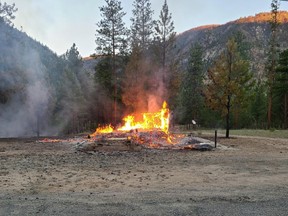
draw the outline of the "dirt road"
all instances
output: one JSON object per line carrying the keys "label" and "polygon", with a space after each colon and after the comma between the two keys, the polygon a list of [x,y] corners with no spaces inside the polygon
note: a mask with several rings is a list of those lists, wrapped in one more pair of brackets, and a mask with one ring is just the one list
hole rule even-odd
{"label": "dirt road", "polygon": [[213,151],[201,152],[186,150],[146,150],[83,153],[75,150],[75,146],[69,142],[47,143],[39,143],[32,139],[0,139],[0,185],[0,215],[122,215],[262,215],[288,215],[288,139],[274,139],[243,137],[228,139],[220,139],[221,147]]}

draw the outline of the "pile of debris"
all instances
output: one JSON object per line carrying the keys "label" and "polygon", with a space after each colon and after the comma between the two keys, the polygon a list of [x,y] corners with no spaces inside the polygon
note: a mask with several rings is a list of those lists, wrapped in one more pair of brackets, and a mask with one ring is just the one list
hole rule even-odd
{"label": "pile of debris", "polygon": [[134,130],[129,132],[114,132],[110,133],[102,134],[92,137],[88,136],[88,138],[77,144],[77,150],[86,152],[93,151],[139,151],[143,149],[150,149],[173,150],[188,150],[209,151],[213,149],[212,144],[190,135],[180,134],[167,134],[160,130],[144,131],[140,131]]}
{"label": "pile of debris", "polygon": [[172,150],[189,150],[206,151],[210,151],[214,149],[214,145],[213,143],[194,136],[192,134],[170,133],[168,134],[160,130],[141,131],[137,130],[132,130],[128,132],[121,132],[101,133],[96,135],[92,137],[89,135],[85,137],[77,137],[66,139],[45,138],[37,142],[42,143],[61,143],[70,144],[75,147],[77,151],[88,152],[105,151],[103,152],[122,151],[140,151],[144,149]]}

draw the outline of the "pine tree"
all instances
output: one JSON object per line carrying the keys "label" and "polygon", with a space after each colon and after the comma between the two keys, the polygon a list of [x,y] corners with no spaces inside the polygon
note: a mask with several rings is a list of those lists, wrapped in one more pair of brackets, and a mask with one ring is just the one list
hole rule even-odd
{"label": "pine tree", "polygon": [[80,71],[82,70],[82,64],[83,66],[82,58],[75,43],[73,43],[72,47],[68,50],[66,52],[63,56],[64,59],[66,64],[65,67],[65,72],[66,76],[64,80],[67,79],[68,81],[66,85],[67,86],[69,86],[71,92],[74,94],[72,99],[70,99],[76,103],[79,102],[80,98],[82,99],[83,94],[81,84],[79,80]]}
{"label": "pine tree", "polygon": [[113,83],[113,75],[112,71],[111,59],[108,57],[106,57],[99,61],[95,68],[95,81],[102,89],[109,98],[109,95],[112,99],[114,97],[113,92],[114,94]]}
{"label": "pine tree", "polygon": [[134,9],[132,11],[133,15],[131,19],[132,25],[131,27],[132,47],[138,46],[140,49],[140,51],[144,53],[151,46],[153,30],[154,22],[152,18],[152,16],[154,12],[151,8],[151,5],[150,0],[134,0],[133,5]]}
{"label": "pine tree", "polygon": [[100,10],[102,18],[97,24],[98,27],[96,37],[96,42],[97,46],[96,50],[102,55],[106,55],[111,57],[111,65],[112,71],[113,77],[112,75],[114,90],[113,96],[114,98],[114,109],[113,113],[114,119],[114,125],[116,125],[117,117],[117,111],[118,85],[117,66],[116,67],[117,59],[116,59],[117,55],[123,54],[127,46],[127,39],[128,31],[123,21],[123,17],[127,14],[122,11],[121,2],[116,0],[105,0],[107,5],[100,7]]}
{"label": "pine tree", "polygon": [[203,87],[204,71],[203,52],[202,47],[198,44],[194,44],[190,49],[190,55],[188,61],[188,65],[187,69],[184,73],[183,79],[181,83],[180,92],[180,96],[179,103],[181,108],[179,112],[180,118],[181,123],[191,123],[191,120],[200,120],[200,110],[203,109],[204,104],[203,95],[202,97]]}
{"label": "pine tree", "polygon": [[270,44],[268,55],[267,71],[268,95],[268,102],[267,123],[267,127],[270,128],[272,123],[272,118],[273,98],[273,89],[275,78],[275,71],[277,59],[277,32],[279,24],[278,18],[279,0],[272,0],[271,7],[272,18],[270,22],[271,29]]}
{"label": "pine tree", "polygon": [[276,69],[276,77],[274,90],[275,94],[279,96],[282,100],[283,119],[283,122],[284,128],[288,128],[288,50],[284,50],[286,51],[281,52],[279,58],[278,65]]}
{"label": "pine tree", "polygon": [[126,47],[128,31],[123,21],[123,17],[127,14],[121,10],[123,10],[120,1],[114,0],[105,0],[107,5],[100,7],[100,10],[102,18],[97,24],[98,29],[96,31],[96,42],[97,46],[96,51],[101,55],[106,55],[114,57],[118,54],[122,52]]}
{"label": "pine tree", "polygon": [[167,0],[165,0],[162,9],[160,13],[159,20],[156,21],[155,31],[155,41],[158,49],[156,50],[158,51],[156,56],[158,57],[159,61],[161,64],[162,68],[165,68],[167,63],[167,56],[174,46],[176,33],[174,30],[174,23],[172,20],[172,15],[173,14],[169,13],[169,9],[167,4]]}
{"label": "pine tree", "polygon": [[[232,36],[234,39],[237,45],[237,49],[241,58],[244,60],[245,60],[249,61],[250,57],[250,53],[249,52],[251,49],[249,42],[247,42],[246,38],[243,32],[241,31],[236,31]],[[243,107],[247,108],[249,107],[249,103],[251,98],[247,98],[245,101],[241,101],[241,103],[246,103],[245,105],[241,104],[237,105],[234,106],[233,113],[233,127],[235,128],[239,128],[239,126],[241,123],[241,117],[244,118],[242,117],[240,112],[243,112],[244,117],[245,115],[245,110],[243,110]],[[247,113],[250,111],[246,110],[246,114]],[[246,121],[247,121],[247,119],[243,120]]]}
{"label": "pine tree", "polygon": [[71,70],[75,71],[76,74],[79,71],[83,64],[82,59],[78,50],[75,43],[73,43],[72,47],[68,50],[66,52],[64,56],[64,58],[67,62]]}
{"label": "pine tree", "polygon": [[[77,48],[74,42],[72,46],[69,50],[67,50],[65,54],[61,56],[64,61],[64,70],[61,76],[61,84],[58,88],[58,97],[56,102],[58,105],[58,109],[62,110],[64,107],[67,114],[67,119],[70,118],[70,123],[68,127],[69,132],[75,133],[79,132],[79,127],[78,129],[79,123],[78,115],[85,107],[85,102],[84,94],[81,83],[78,76],[82,73],[79,72],[82,70],[82,59]],[[69,104],[69,106],[66,105]]]}
{"label": "pine tree", "polygon": [[139,49],[138,48],[140,47],[135,46],[132,51],[130,58],[130,60],[125,70],[125,77],[123,81],[123,92],[122,99],[129,111],[129,113],[135,112],[135,111],[139,110],[139,106],[145,107],[145,105],[141,104],[141,100],[138,98],[145,97],[141,94],[145,91],[143,91],[143,86],[145,78],[143,77],[145,73],[142,71],[141,54]]}
{"label": "pine tree", "polygon": [[133,5],[132,15],[131,22],[132,22],[131,29],[131,53],[129,61],[125,71],[125,78],[123,81],[124,85],[122,98],[124,103],[130,111],[134,111],[141,112],[149,110],[149,99],[151,95],[155,96],[157,94],[156,92],[160,84],[156,73],[159,69],[153,63],[153,58],[151,54],[151,50],[154,22],[152,18],[153,12],[151,5],[150,0],[134,0]]}
{"label": "pine tree", "polygon": [[209,107],[213,109],[219,110],[225,116],[226,120],[226,138],[229,138],[230,122],[231,109],[232,109],[234,105],[242,105],[246,95],[247,89],[251,88],[251,81],[252,75],[249,71],[249,63],[241,58],[237,46],[237,44],[234,39],[229,39],[226,45],[225,49],[222,53],[216,60],[213,65],[208,71],[207,87],[205,91],[206,101]]}
{"label": "pine tree", "polygon": [[125,69],[125,77],[123,80],[123,91],[122,98],[125,105],[126,105],[130,112],[135,112],[133,111],[142,112],[146,112],[149,108],[149,98],[152,96],[158,97],[159,100],[161,97],[161,106],[163,102],[163,98],[160,94],[163,92],[157,92],[161,87],[162,81],[157,77],[157,73],[158,67],[155,67],[153,63],[146,58],[140,49],[141,48],[136,46],[133,49],[128,63]]}
{"label": "pine tree", "polygon": [[255,86],[252,91],[252,98],[250,106],[250,114],[255,127],[258,128],[263,128],[264,124],[265,125],[267,113],[267,101],[266,86],[259,80]]}
{"label": "pine tree", "polygon": [[19,9],[15,8],[15,4],[10,5],[5,2],[4,3],[0,2],[0,23],[3,22],[11,26],[13,26],[12,20],[15,19],[14,13],[18,11],[18,10]]}

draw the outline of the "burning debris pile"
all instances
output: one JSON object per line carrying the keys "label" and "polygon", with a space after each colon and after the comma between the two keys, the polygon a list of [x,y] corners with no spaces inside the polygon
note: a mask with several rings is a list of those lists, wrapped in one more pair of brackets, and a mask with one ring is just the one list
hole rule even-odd
{"label": "burning debris pile", "polygon": [[107,148],[107,146],[111,146],[111,143],[118,145],[121,143],[125,145],[127,150],[138,150],[143,148],[156,149],[176,149],[207,150],[211,150],[212,146],[208,144],[204,145],[198,140],[190,136],[186,136],[182,134],[173,134],[169,133],[170,119],[170,112],[166,102],[164,102],[162,108],[158,112],[150,113],[143,113],[139,116],[133,115],[129,115],[123,118],[124,125],[119,127],[115,130],[110,124],[104,127],[98,127],[94,133],[88,136],[89,139],[82,149],[96,150],[103,149]]}
{"label": "burning debris pile", "polygon": [[[203,143],[203,141],[191,135],[177,134],[173,134],[169,132],[170,118],[170,112],[165,101],[160,111],[152,113],[142,113],[140,117],[135,115],[129,115],[123,118],[124,124],[116,129],[110,124],[106,126],[99,126],[94,133],[85,138],[81,138],[65,140],[51,140],[51,142],[66,142],[75,144],[77,150],[86,152],[101,151],[138,151],[142,149],[165,149],[188,150],[202,150],[200,151],[212,150],[212,146],[208,143]],[[49,139],[45,139],[39,142],[49,142]]]}
{"label": "burning debris pile", "polygon": [[91,138],[96,141],[108,139],[118,139],[126,140],[127,144],[131,146],[135,146],[152,147],[158,147],[170,145],[172,144],[171,139],[169,132],[170,113],[166,102],[164,102],[160,111],[151,113],[143,113],[140,115],[129,115],[123,118],[124,125],[119,127],[115,130],[111,125],[104,127],[98,127],[95,132],[89,136]]}
{"label": "burning debris pile", "polygon": [[139,151],[143,149],[150,149],[173,150],[192,150],[205,151],[212,150],[213,148],[211,143],[204,142],[198,138],[189,135],[181,134],[167,134],[162,131],[158,130],[148,131],[141,131],[135,130],[130,132],[113,132],[99,135],[94,137],[77,143],[77,150],[86,152],[101,151],[119,151],[123,150],[128,151]]}
{"label": "burning debris pile", "polygon": [[143,130],[147,131],[152,130],[160,130],[167,134],[169,133],[170,112],[167,106],[167,102],[164,102],[160,111],[152,113],[143,113],[137,116],[138,115],[129,115],[123,118],[124,124],[124,125],[119,127],[115,130],[110,123],[108,126],[104,127],[101,126],[96,129],[95,133],[91,134],[90,137],[94,137],[98,136],[102,134],[111,133],[115,131],[118,132],[126,132],[136,130],[134,131]]}

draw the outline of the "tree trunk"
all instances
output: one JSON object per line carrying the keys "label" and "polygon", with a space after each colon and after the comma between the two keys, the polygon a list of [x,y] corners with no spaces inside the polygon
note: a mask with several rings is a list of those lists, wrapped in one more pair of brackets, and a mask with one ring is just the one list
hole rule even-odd
{"label": "tree trunk", "polygon": [[112,64],[113,75],[114,85],[114,93],[113,110],[113,123],[115,127],[117,124],[117,81],[116,66],[116,62],[115,64],[116,59],[115,42],[115,27],[113,22],[112,27],[113,31],[112,32]]}
{"label": "tree trunk", "polygon": [[226,120],[226,138],[229,138],[230,126],[230,104],[231,100],[230,96],[228,96],[227,101],[227,106],[226,104],[227,109]]}
{"label": "tree trunk", "polygon": [[268,102],[268,106],[267,121],[267,129],[270,129],[271,127],[271,123],[272,109],[272,93],[269,94]]}
{"label": "tree trunk", "polygon": [[269,85],[269,90],[268,107],[267,126],[269,130],[271,128],[272,120],[272,104],[273,94],[272,90],[274,85],[275,72],[277,61],[277,29],[279,25],[278,20],[278,16],[279,2],[276,0],[277,1],[272,1],[272,5],[271,3],[272,8],[271,13],[272,13],[271,28],[271,36],[270,41],[271,45],[270,50],[271,54],[271,62],[270,69],[268,77]]}
{"label": "tree trunk", "polygon": [[235,107],[234,106],[235,111],[234,114],[233,112],[234,116],[233,123],[234,121],[233,127],[234,129],[238,129],[239,125],[239,104],[237,108]]}
{"label": "tree trunk", "polygon": [[286,93],[284,97],[284,128],[287,129],[288,127],[288,94]]}

